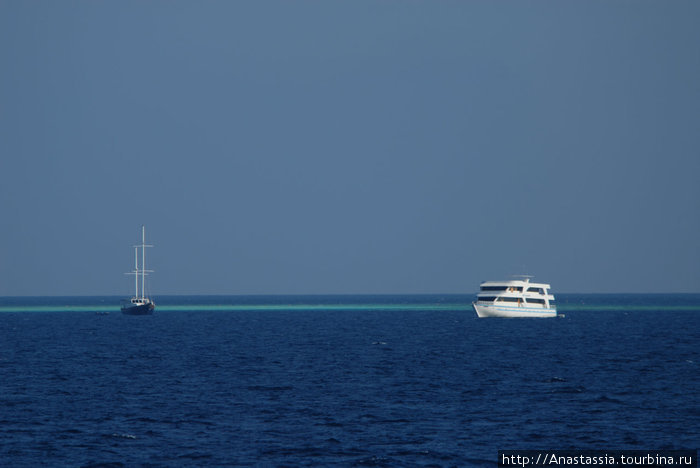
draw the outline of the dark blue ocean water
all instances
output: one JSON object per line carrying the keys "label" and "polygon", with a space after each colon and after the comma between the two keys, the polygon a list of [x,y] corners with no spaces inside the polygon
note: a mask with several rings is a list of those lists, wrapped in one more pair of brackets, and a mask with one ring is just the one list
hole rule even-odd
{"label": "dark blue ocean water", "polygon": [[700,443],[700,295],[557,296],[564,319],[478,319],[469,307],[472,296],[288,297],[157,297],[158,308],[152,317],[123,316],[117,310],[118,298],[0,298],[0,466],[496,466],[498,449],[697,449]]}

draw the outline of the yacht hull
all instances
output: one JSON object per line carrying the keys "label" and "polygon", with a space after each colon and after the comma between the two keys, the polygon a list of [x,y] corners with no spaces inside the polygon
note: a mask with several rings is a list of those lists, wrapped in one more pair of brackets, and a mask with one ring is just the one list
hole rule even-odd
{"label": "yacht hull", "polygon": [[121,308],[122,313],[126,315],[148,315],[152,314],[155,307],[154,303],[150,302],[151,303],[136,305],[131,304],[127,305],[123,305]]}
{"label": "yacht hull", "polygon": [[479,318],[493,317],[512,318],[522,318],[526,317],[535,318],[546,318],[557,317],[557,310],[552,308],[518,307],[511,307],[472,303],[473,307]]}

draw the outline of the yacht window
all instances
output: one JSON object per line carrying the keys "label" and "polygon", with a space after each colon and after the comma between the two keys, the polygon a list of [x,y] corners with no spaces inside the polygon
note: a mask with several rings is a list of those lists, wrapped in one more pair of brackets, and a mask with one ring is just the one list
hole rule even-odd
{"label": "yacht window", "polygon": [[530,288],[529,287],[528,292],[532,292],[536,293],[543,294],[543,292],[542,288]]}
{"label": "yacht window", "polygon": [[540,299],[528,298],[527,301],[528,303],[532,303],[544,305],[545,303],[544,299]]}
{"label": "yacht window", "polygon": [[499,301],[504,302],[511,302],[515,303],[519,302],[519,298],[513,297],[501,297],[500,296]]}
{"label": "yacht window", "polygon": [[505,286],[482,286],[481,289],[481,291],[505,291],[507,287]]}
{"label": "yacht window", "polygon": [[496,298],[497,297],[490,296],[487,296],[483,297],[478,297],[478,301],[481,302],[493,302]]}

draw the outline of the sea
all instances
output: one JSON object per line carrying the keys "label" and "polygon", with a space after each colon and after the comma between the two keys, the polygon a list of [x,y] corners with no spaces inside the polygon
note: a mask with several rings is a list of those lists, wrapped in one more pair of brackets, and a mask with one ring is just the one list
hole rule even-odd
{"label": "sea", "polygon": [[696,450],[700,445],[700,294],[651,294],[593,295],[559,294],[559,319],[478,319],[471,307],[472,295],[295,296],[158,296],[153,316],[122,316],[118,297],[0,298],[0,466],[16,467],[369,466],[428,467],[497,466],[499,450]]}

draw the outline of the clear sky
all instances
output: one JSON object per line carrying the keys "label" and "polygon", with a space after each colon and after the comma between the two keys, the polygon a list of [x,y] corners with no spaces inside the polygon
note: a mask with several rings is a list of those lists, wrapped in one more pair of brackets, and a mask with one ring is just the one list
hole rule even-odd
{"label": "clear sky", "polygon": [[139,240],[141,223],[146,225],[153,294],[473,293],[480,281],[527,273],[553,285],[555,292],[700,292],[700,3],[696,1],[561,1],[502,2],[480,1],[0,1],[0,295],[77,295],[130,294],[133,281],[122,273],[133,268],[133,244]]}

